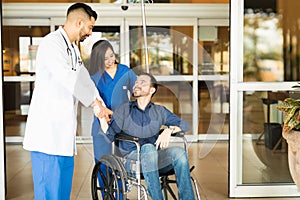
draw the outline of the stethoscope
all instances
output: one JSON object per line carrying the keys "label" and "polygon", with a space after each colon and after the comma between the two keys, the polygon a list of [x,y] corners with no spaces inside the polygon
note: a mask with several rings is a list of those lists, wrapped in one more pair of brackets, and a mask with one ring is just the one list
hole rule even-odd
{"label": "stethoscope", "polygon": [[70,58],[72,66],[71,69],[74,71],[76,71],[77,66],[77,62],[80,66],[82,63],[82,62],[79,56],[77,56],[76,51],[73,46],[74,45],[71,45],[74,51],[75,55],[75,61],[74,63],[73,55],[71,49],[70,49],[67,41],[63,34],[61,33],[62,36],[64,40],[67,47],[67,53]]}

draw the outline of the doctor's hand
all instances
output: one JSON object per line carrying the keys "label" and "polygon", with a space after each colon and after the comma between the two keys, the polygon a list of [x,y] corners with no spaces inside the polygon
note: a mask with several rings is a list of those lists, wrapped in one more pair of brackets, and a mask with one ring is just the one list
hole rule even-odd
{"label": "doctor's hand", "polygon": [[171,135],[173,131],[174,130],[172,130],[168,128],[166,129],[160,134],[155,143],[156,147],[157,150],[160,146],[161,149],[166,148],[168,147]]}
{"label": "doctor's hand", "polygon": [[96,99],[92,105],[91,105],[93,108],[94,114],[100,119],[104,118],[107,121],[105,122],[109,122],[111,117],[113,113],[111,110],[103,106],[102,102],[97,99]]}

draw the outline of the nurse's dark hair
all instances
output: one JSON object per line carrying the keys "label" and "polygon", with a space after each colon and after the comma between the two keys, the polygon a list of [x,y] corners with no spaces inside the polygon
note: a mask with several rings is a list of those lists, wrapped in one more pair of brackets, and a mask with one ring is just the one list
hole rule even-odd
{"label": "nurse's dark hair", "polygon": [[72,5],[68,8],[67,13],[67,17],[69,14],[69,13],[73,11],[78,9],[82,9],[89,17],[89,18],[93,17],[96,21],[97,19],[97,14],[89,5],[82,3],[76,3]]}
{"label": "nurse's dark hair", "polygon": [[[101,75],[102,74],[103,74],[105,70],[105,57],[106,51],[110,48],[113,52],[115,54],[113,47],[109,41],[107,40],[100,40],[93,44],[91,55],[90,58],[90,64],[89,71],[90,75],[92,75],[99,71]],[[115,63],[117,64],[116,60]]]}
{"label": "nurse's dark hair", "polygon": [[144,75],[149,77],[150,79],[150,86],[156,89],[155,90],[155,91],[152,95],[153,97],[156,92],[157,92],[158,86],[157,80],[155,78],[152,74],[144,72],[140,72],[139,74],[138,72],[138,76]]}

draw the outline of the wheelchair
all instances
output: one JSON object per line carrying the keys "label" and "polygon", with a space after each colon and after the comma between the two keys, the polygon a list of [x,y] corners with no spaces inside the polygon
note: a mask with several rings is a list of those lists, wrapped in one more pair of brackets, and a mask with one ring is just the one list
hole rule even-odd
{"label": "wheelchair", "polygon": [[[91,191],[93,200],[103,199],[104,200],[124,200],[129,199],[129,194],[133,191],[133,187],[137,188],[136,189],[137,195],[134,199],[142,200],[143,199],[148,200],[148,193],[146,187],[141,183],[143,178],[141,171],[141,167],[139,158],[140,152],[140,148],[139,139],[140,138],[128,135],[120,134],[116,136],[115,141],[116,143],[121,140],[131,142],[135,144],[137,148],[137,159],[134,165],[135,175],[128,173],[125,166],[127,160],[114,151],[113,155],[103,155],[100,159],[95,165],[92,172],[91,181]],[[169,172],[163,174],[159,174],[160,178],[161,188],[163,192],[164,199],[168,200],[168,197],[171,196],[173,200],[178,200],[172,189],[171,184],[176,184],[176,180],[174,176],[170,177],[175,174],[174,170],[170,170]],[[184,149],[187,153],[187,141],[184,136],[184,132],[180,131],[172,134],[171,137],[174,138],[179,138],[183,140]],[[194,192],[195,198],[200,200],[200,196],[197,183],[195,179],[191,176],[192,185]],[[99,185],[98,178],[102,178],[103,186]],[[190,172],[192,172],[195,167],[191,165]]]}

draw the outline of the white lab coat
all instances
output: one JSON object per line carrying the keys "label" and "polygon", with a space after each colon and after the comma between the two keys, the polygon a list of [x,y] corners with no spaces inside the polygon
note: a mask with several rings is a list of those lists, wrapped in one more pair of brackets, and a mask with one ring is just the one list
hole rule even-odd
{"label": "white lab coat", "polygon": [[[38,48],[36,60],[36,75],[35,86],[29,110],[24,139],[23,144],[24,149],[31,151],[36,151],[54,155],[73,156],[75,152],[76,146],[75,142],[77,123],[77,112],[78,100],[85,106],[90,106],[96,97],[100,98],[94,83],[92,81],[86,68],[82,65],[77,65],[75,72],[73,68],[76,62],[74,49],[77,55],[77,60],[81,60],[78,48],[74,43],[72,47],[68,38],[64,30],[60,27],[59,29],[45,36]],[[67,51],[67,45],[63,37],[64,36],[72,53],[73,63],[71,57]]]}

